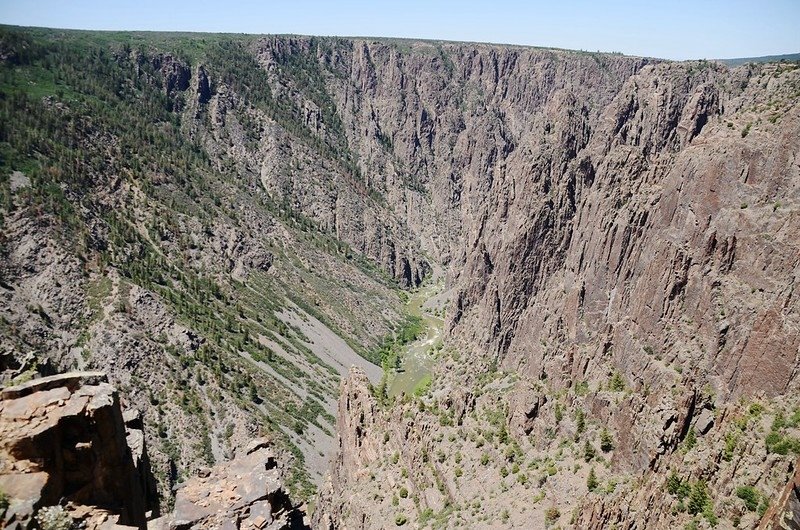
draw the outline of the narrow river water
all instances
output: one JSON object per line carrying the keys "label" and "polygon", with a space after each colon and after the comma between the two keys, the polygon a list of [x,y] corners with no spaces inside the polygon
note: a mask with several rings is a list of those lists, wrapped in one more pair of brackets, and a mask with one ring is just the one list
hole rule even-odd
{"label": "narrow river water", "polygon": [[423,329],[418,338],[414,341],[406,345],[401,356],[401,369],[390,377],[389,395],[393,397],[404,393],[410,394],[430,376],[433,362],[433,347],[441,340],[444,320],[425,309],[432,305],[436,310],[436,305],[427,302],[432,301],[441,293],[443,286],[443,278],[425,284],[410,294],[407,304],[407,309],[410,314],[421,318],[423,323]]}

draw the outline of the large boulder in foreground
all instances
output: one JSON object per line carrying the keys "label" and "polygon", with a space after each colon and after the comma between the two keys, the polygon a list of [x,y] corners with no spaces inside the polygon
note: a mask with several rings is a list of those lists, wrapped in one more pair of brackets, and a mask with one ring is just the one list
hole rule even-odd
{"label": "large boulder in foreground", "polygon": [[44,517],[69,518],[82,521],[89,528],[109,528],[118,525],[146,528],[146,511],[155,500],[147,498],[152,480],[143,443],[139,446],[135,460],[128,445],[128,435],[141,439],[135,432],[127,433],[117,393],[101,372],[73,372],[38,379],[0,391],[0,489],[9,499],[9,505],[2,517],[1,526],[9,528],[30,528]]}
{"label": "large boulder in foreground", "polygon": [[150,521],[149,526],[152,530],[195,530],[204,529],[249,530],[308,529],[303,519],[304,513],[294,506],[282,486],[281,473],[275,453],[266,440],[257,439],[252,442],[232,460],[203,471],[185,482],[177,492],[174,510],[171,515]]}

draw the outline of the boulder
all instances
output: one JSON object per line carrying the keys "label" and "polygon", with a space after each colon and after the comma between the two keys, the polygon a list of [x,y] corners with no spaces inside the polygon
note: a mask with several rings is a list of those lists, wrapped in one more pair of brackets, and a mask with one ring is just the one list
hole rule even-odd
{"label": "boulder", "polygon": [[[155,499],[147,497],[142,485],[152,481],[141,431],[127,432],[116,391],[107,381],[105,374],[98,372],[73,372],[37,379],[0,391],[0,487],[10,498],[9,508],[4,516],[3,526],[28,528],[41,508],[66,504],[70,507],[63,517],[74,517],[104,525],[111,520],[121,525],[145,528],[145,511]],[[128,443],[128,439],[137,439],[137,457],[135,463]]]}

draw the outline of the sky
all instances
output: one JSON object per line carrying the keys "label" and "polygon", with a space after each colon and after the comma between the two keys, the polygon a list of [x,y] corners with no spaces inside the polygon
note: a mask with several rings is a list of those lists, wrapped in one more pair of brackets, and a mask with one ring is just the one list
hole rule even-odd
{"label": "sky", "polygon": [[0,24],[82,29],[225,32],[234,33],[286,33],[315,35],[401,37],[530,45],[610,52],[674,59],[714,59],[759,56],[800,52],[800,0],[615,0],[495,1],[407,0],[400,2],[351,0],[335,1],[313,0],[219,0],[212,2],[196,0],[0,0]]}

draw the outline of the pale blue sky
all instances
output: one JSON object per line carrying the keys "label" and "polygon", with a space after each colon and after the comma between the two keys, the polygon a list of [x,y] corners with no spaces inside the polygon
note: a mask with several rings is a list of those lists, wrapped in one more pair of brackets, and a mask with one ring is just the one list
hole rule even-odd
{"label": "pale blue sky", "polygon": [[0,0],[0,23],[67,28],[129,30],[166,30],[253,33],[290,33],[319,35],[404,37],[493,42],[619,52],[675,59],[700,58],[726,58],[800,52],[800,0],[727,0],[617,1],[563,0],[550,2],[497,0],[493,1],[405,0],[399,2],[295,0],[272,1],[238,0],[207,2],[203,0]]}

